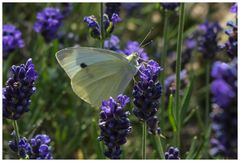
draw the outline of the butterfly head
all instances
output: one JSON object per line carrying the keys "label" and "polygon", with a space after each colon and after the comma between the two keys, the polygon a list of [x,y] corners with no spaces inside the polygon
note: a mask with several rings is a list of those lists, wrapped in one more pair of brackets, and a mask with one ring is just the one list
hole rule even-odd
{"label": "butterfly head", "polygon": [[129,59],[130,64],[137,66],[138,64],[139,57],[138,53],[135,52],[133,53],[128,56],[127,57],[128,61]]}

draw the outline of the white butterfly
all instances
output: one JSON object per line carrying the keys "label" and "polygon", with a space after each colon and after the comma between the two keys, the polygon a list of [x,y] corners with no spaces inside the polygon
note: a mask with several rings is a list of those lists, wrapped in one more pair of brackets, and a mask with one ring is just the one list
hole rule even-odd
{"label": "white butterfly", "polygon": [[65,71],[71,80],[71,85],[74,92],[82,99],[88,103],[94,106],[100,106],[102,101],[108,99],[111,95],[111,97],[116,98],[120,94],[122,94],[139,69],[139,66],[137,62],[138,58],[138,54],[134,53],[128,56],[114,52],[109,50],[97,48],[83,47],[74,47],[63,49],[56,53],[56,57],[58,61],[61,66]]}

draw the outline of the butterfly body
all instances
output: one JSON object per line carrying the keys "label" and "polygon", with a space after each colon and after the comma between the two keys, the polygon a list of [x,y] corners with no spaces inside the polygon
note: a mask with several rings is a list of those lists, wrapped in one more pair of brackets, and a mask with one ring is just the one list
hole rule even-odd
{"label": "butterfly body", "polygon": [[94,106],[100,106],[102,100],[107,100],[110,96],[116,98],[119,94],[123,93],[126,88],[138,70],[138,65],[137,63],[138,55],[134,54],[127,56],[108,50],[104,49],[84,47],[73,47],[64,49],[56,53],[56,57],[58,61],[61,66],[65,71],[71,80],[71,85],[74,92],[82,99],[88,103]]}

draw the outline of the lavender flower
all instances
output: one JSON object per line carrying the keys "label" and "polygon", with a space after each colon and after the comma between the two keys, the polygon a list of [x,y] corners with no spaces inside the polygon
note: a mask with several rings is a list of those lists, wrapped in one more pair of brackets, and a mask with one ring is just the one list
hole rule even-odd
{"label": "lavender flower", "polygon": [[28,158],[30,157],[28,156],[31,151],[32,148],[31,147],[26,138],[27,137],[21,137],[19,140],[18,145],[17,143],[15,131],[13,131],[11,135],[14,139],[13,141],[9,141],[9,146],[12,151],[17,152],[18,152],[20,157],[25,159]]}
{"label": "lavender flower", "polygon": [[85,16],[84,18],[84,22],[86,22],[88,24],[89,30],[90,35],[94,38],[96,38],[100,39],[101,37],[100,38],[101,31],[100,27],[95,17],[93,16]]}
{"label": "lavender flower", "polygon": [[213,95],[213,102],[220,106],[222,108],[227,108],[231,102],[232,103],[236,98],[237,94],[236,90],[237,88],[237,70],[234,64],[235,63],[230,64],[230,65],[223,62],[218,61],[213,64],[212,72],[211,73],[214,78],[214,79],[211,85],[211,91]]}
{"label": "lavender flower", "polygon": [[181,5],[179,4],[181,3],[160,3],[162,7],[166,10],[174,10]]}
{"label": "lavender flower", "polygon": [[214,63],[211,75],[214,79],[211,85],[211,91],[213,95],[213,110],[210,116],[212,120],[212,125],[213,135],[211,141],[211,146],[210,155],[215,156],[220,155],[226,158],[237,158],[237,60],[235,59],[229,64],[218,61]]}
{"label": "lavender flower", "polygon": [[199,34],[200,34],[198,38],[198,44],[199,48],[198,49],[201,54],[202,52],[203,57],[206,59],[212,59],[219,50],[218,41],[218,35],[221,30],[221,29],[220,25],[216,22],[210,22],[206,21],[206,22],[200,25],[199,28]]}
{"label": "lavender flower", "polygon": [[49,145],[51,140],[50,140],[49,136],[48,136],[44,134],[39,134],[37,135],[33,138],[29,140],[28,141],[26,137],[21,137],[18,144],[17,142],[15,134],[14,135],[14,140],[9,142],[9,146],[12,151],[17,152],[18,152],[21,158],[28,159],[52,159],[51,149]]}
{"label": "lavender flower", "polygon": [[211,86],[211,90],[213,94],[214,98],[213,97],[213,102],[218,104],[219,106],[223,107],[227,107],[236,96],[234,89],[227,83],[223,80],[222,79],[218,79],[213,81]]}
{"label": "lavender flower", "polygon": [[59,28],[62,24],[63,16],[60,10],[61,9],[48,7],[42,10],[42,11],[37,13],[37,19],[35,23],[33,28],[35,32],[40,33],[42,34],[46,42],[50,42],[57,37],[57,33]]}
{"label": "lavender flower", "polygon": [[236,2],[235,4],[231,6],[230,11],[230,12],[238,14],[237,13],[238,7]]}
{"label": "lavender flower", "polygon": [[157,79],[161,70],[162,70],[158,63],[152,60],[150,60],[147,65],[142,65],[140,69],[140,80],[134,85],[133,92],[134,99],[133,101],[135,106],[133,110],[133,114],[138,118],[143,121],[147,122],[149,132],[153,134],[157,134],[156,133],[160,134],[160,128],[158,128],[158,121],[156,115],[158,108],[159,104],[159,100],[161,96],[161,86],[158,80]]}
{"label": "lavender flower", "polygon": [[[106,14],[102,17],[104,18],[103,23],[104,25],[105,35],[102,37],[106,38],[110,36],[110,35],[113,31],[116,24],[121,21],[121,19],[118,15],[118,14],[113,13],[111,17],[109,18]],[[84,22],[86,22],[88,24],[89,30],[90,35],[94,38],[98,39],[102,39],[101,36],[101,29],[95,17],[93,15],[91,16],[85,16],[84,18]]]}
{"label": "lavender flower", "polygon": [[179,154],[179,149],[178,148],[170,147],[166,153],[165,151],[165,159],[169,160],[172,159],[180,159]]}
{"label": "lavender flower", "polygon": [[139,43],[136,41],[128,41],[126,46],[124,50],[123,49],[124,54],[129,55],[133,53],[138,53],[138,54],[141,59],[141,60],[146,61],[150,58],[148,57],[147,53],[144,52],[144,48],[141,48]]}
{"label": "lavender flower", "polygon": [[107,17],[112,17],[112,16],[114,13],[119,15],[121,4],[122,3],[107,3],[105,4],[106,8],[105,13],[109,16]]}
{"label": "lavender flower", "polygon": [[101,130],[101,134],[98,138],[99,140],[104,142],[108,149],[104,153],[108,158],[113,159],[119,159],[122,151],[120,147],[122,145],[126,143],[126,138],[130,132],[131,131],[131,127],[130,122],[128,118],[129,112],[124,112],[124,108],[129,101],[130,101],[128,96],[123,95],[119,95],[117,101],[116,101],[111,97],[107,100],[102,102],[100,117],[99,126]]}
{"label": "lavender flower", "polygon": [[32,159],[51,159],[53,158],[51,154],[51,149],[49,145],[51,141],[51,140],[48,135],[43,134],[39,134],[37,135],[28,142],[31,144],[32,150],[32,155],[29,157]]}
{"label": "lavender flower", "polygon": [[225,30],[225,32],[228,36],[228,41],[224,44],[220,46],[220,48],[226,50],[229,57],[233,58],[237,56],[237,46],[238,42],[237,37],[237,25],[231,21],[230,20],[227,24],[228,28],[229,27],[231,28],[227,30]]}
{"label": "lavender flower", "polygon": [[109,18],[106,14],[104,14],[104,18],[103,22],[104,26],[104,30],[107,31],[103,34],[105,34],[104,37],[105,38],[110,36],[110,35],[113,31],[116,24],[121,21],[121,18],[117,15],[119,14],[113,13],[111,17],[110,17],[112,19],[109,19]]}
{"label": "lavender flower", "polygon": [[3,34],[2,36],[3,58],[7,58],[8,54],[18,48],[23,48],[25,44],[24,45],[24,40],[22,38],[22,33],[13,25],[9,24],[5,24],[4,26],[3,24]]}
{"label": "lavender flower", "polygon": [[35,91],[36,91],[36,87],[34,86],[35,82],[38,77],[38,75],[34,68],[34,63],[33,65],[32,60],[31,58],[27,60],[26,64],[22,64],[19,66],[12,65],[10,72],[10,76],[7,81],[6,85],[7,86],[3,88],[3,117],[6,118],[10,119],[15,120],[19,119],[24,112],[28,112],[29,110],[29,105],[31,101],[30,98]]}
{"label": "lavender flower", "polygon": [[112,50],[117,52],[120,51],[120,40],[117,36],[113,35],[111,35],[110,38],[105,40],[104,43],[104,48]]}

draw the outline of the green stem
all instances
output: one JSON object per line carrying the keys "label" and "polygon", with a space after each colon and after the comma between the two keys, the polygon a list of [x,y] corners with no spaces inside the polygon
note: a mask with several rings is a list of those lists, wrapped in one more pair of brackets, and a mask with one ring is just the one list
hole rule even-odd
{"label": "green stem", "polygon": [[[205,127],[204,127],[205,129],[209,127],[209,119],[210,103],[210,62],[211,64],[210,60],[207,60],[206,65],[205,63],[205,68],[206,72],[205,70],[206,78],[205,77],[206,84],[205,82],[206,86],[205,101]],[[205,144],[205,149],[208,150],[209,150],[209,144],[207,141]],[[209,136],[206,136],[206,140],[209,141]],[[205,154],[208,155],[208,153],[206,150]]]}
{"label": "green stem", "polygon": [[154,136],[156,143],[157,141],[157,148],[160,155],[161,160],[162,159],[165,159],[164,153],[161,140],[161,137],[157,135]]}
{"label": "green stem", "polygon": [[[104,48],[104,40],[105,36],[104,31],[103,16],[104,12],[103,14],[103,3],[100,3],[100,21],[101,33],[100,44],[100,48]],[[98,147],[99,152],[100,152],[99,154],[101,159],[102,159],[106,158],[102,155],[104,148],[104,147],[103,143],[100,143]],[[98,125],[97,121],[96,121],[95,125],[96,123],[95,127],[97,127],[97,123]]]}
{"label": "green stem", "polygon": [[13,120],[13,127],[15,131],[16,135],[17,146],[19,144],[20,138],[19,130],[18,125],[16,120]]}
{"label": "green stem", "polygon": [[180,17],[178,29],[177,49],[176,69],[176,100],[175,109],[177,112],[177,124],[178,122],[177,131],[177,145],[179,149],[180,147],[180,143],[181,125],[180,102],[180,80],[181,62],[181,55],[182,47],[183,37],[184,19],[184,3],[181,3],[180,8]]}
{"label": "green stem", "polygon": [[93,125],[92,129],[92,133],[93,141],[95,142],[94,145],[98,160],[99,159],[105,159],[105,157],[103,153],[104,151],[104,147],[102,143],[103,142],[100,142],[97,140],[98,136],[98,129],[99,129],[97,120],[93,119],[92,120]]}
{"label": "green stem", "polygon": [[[168,23],[169,17],[169,13],[166,9],[164,13],[165,14],[164,19],[164,24],[163,39],[164,43],[163,47],[163,51],[161,57],[160,64],[163,69],[165,69],[165,62],[167,53],[168,43],[168,31],[169,21]],[[162,86],[163,92],[165,89],[164,80],[165,76],[165,70],[161,72],[160,77],[160,81]],[[163,106],[164,108],[164,102],[165,98],[164,100],[165,95],[162,95],[161,98],[161,106],[162,104],[161,108],[164,109]]]}
{"label": "green stem", "polygon": [[100,43],[100,48],[104,48],[104,29],[103,16],[104,12],[103,11],[103,3],[100,3],[100,22],[101,32],[101,36],[100,40],[101,38]]}
{"label": "green stem", "polygon": [[205,123],[206,121],[205,125],[207,129],[209,122],[209,114],[210,100],[209,101],[210,97],[209,89],[210,85],[209,87],[210,81],[210,61],[208,60],[205,65],[206,67],[205,66],[206,72],[205,71],[206,75],[206,84],[205,82],[206,86],[206,91],[205,98],[206,96],[205,100],[206,104],[205,102],[205,108],[206,106],[205,111]]}
{"label": "green stem", "polygon": [[144,122],[142,128],[142,159],[146,159],[146,141],[147,131],[147,127],[146,122]]}

